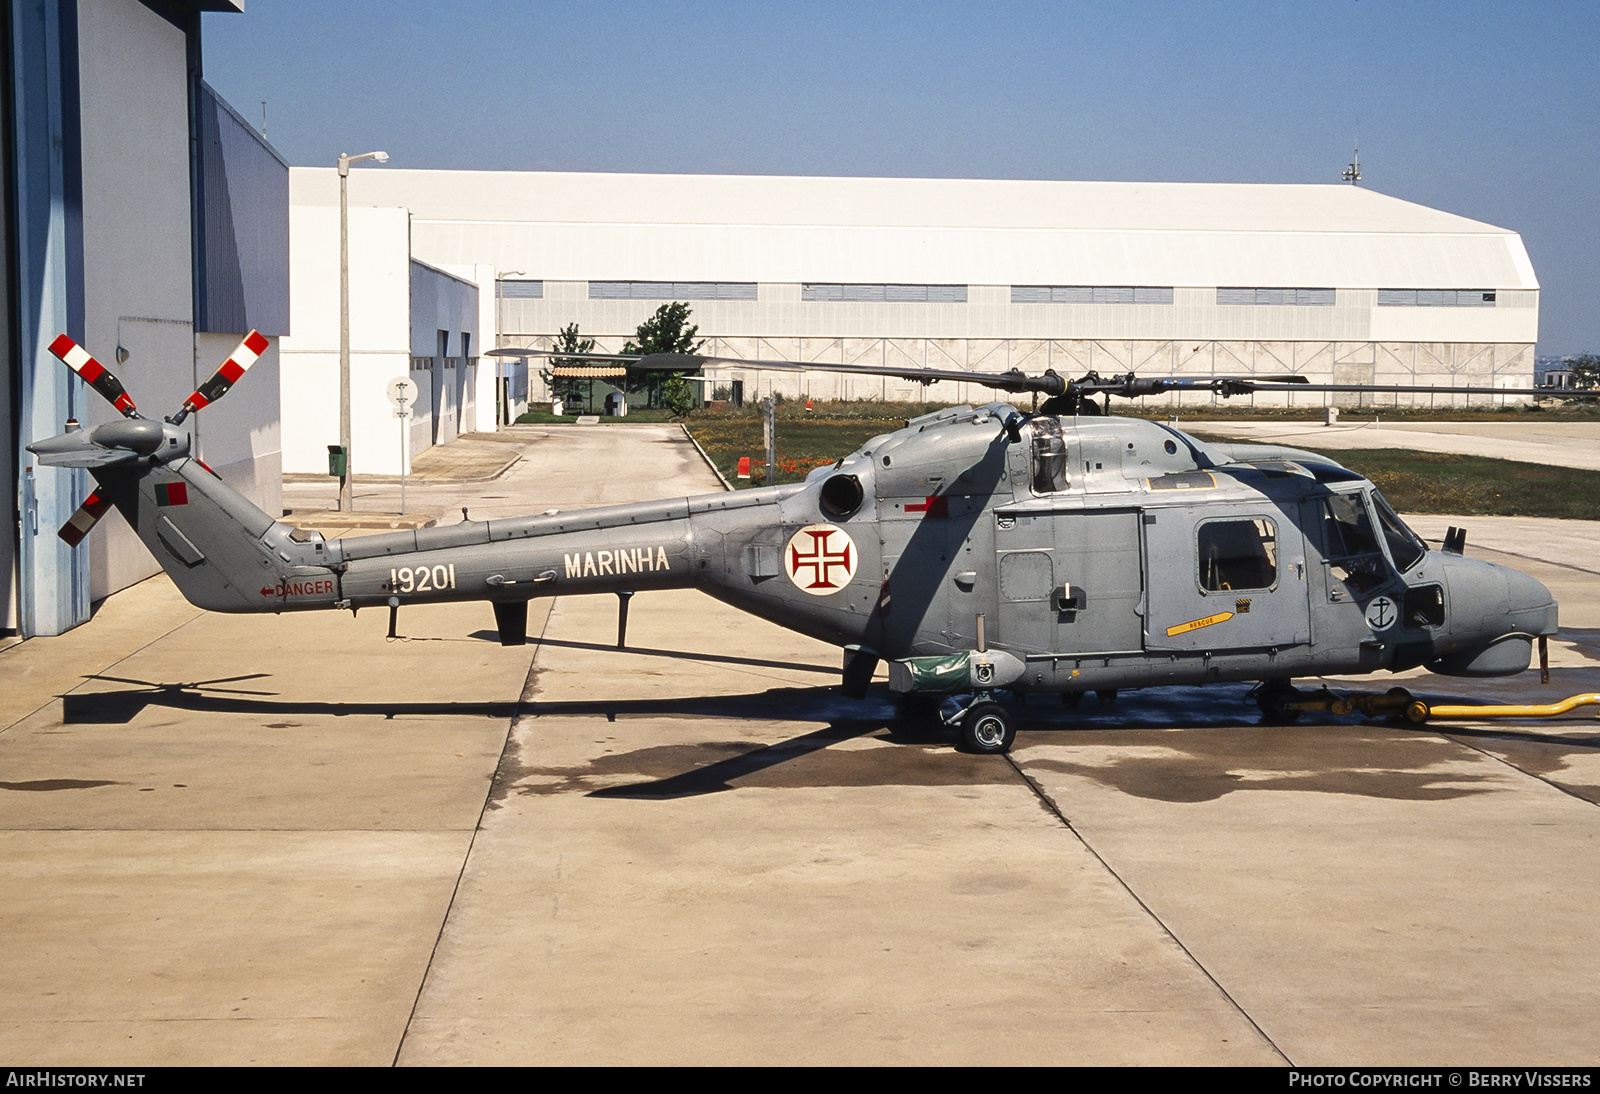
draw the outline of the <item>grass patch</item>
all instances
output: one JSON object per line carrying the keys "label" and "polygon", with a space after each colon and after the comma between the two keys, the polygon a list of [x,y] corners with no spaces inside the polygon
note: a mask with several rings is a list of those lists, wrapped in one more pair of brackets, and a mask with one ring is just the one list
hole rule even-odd
{"label": "grass patch", "polygon": [[1585,470],[1466,455],[1432,453],[1398,449],[1329,451],[1330,456],[1372,481],[1400,513],[1518,516],[1600,520],[1600,474]]}
{"label": "grass patch", "polygon": [[[803,402],[790,400],[776,406],[776,456],[778,484],[801,481],[815,467],[831,464],[857,450],[868,438],[902,429],[908,419],[938,408],[944,404],[859,402],[815,403],[813,413],[806,414]],[[739,410],[699,411],[691,414],[685,424],[725,478],[737,488],[765,485],[762,415],[758,405],[749,405]],[[753,475],[747,481],[735,477],[740,457],[750,457]]]}
{"label": "grass patch", "polygon": [[[1548,517],[1564,519],[1600,520],[1600,474],[1586,470],[1468,455],[1435,453],[1404,449],[1337,449],[1320,446],[1309,450],[1321,452],[1373,482],[1399,513]],[[1202,433],[1193,434],[1204,440],[1222,443],[1241,443],[1239,438]]]}

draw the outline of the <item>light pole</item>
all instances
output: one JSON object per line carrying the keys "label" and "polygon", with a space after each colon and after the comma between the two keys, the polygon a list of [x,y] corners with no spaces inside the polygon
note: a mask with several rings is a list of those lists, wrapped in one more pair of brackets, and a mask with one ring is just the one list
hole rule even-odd
{"label": "light pole", "polygon": [[340,442],[344,460],[340,478],[339,510],[347,512],[353,509],[351,474],[351,383],[349,321],[349,280],[347,181],[350,164],[368,160],[387,163],[387,152],[376,151],[353,156],[341,152],[337,162],[340,179]]}

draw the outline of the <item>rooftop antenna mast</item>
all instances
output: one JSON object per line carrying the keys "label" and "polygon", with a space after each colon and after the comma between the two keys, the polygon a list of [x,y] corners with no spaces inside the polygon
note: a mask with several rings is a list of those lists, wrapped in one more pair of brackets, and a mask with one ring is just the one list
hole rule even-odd
{"label": "rooftop antenna mast", "polygon": [[1362,177],[1359,167],[1359,130],[1357,122],[1357,128],[1353,158],[1341,176],[1343,180],[1353,185],[1358,185]]}
{"label": "rooftop antenna mast", "polygon": [[267,130],[267,100],[261,100],[262,114],[261,137],[265,141]]}

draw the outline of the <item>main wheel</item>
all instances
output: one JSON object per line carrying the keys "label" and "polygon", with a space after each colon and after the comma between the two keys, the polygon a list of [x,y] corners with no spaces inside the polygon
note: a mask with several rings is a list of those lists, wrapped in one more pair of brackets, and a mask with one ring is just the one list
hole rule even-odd
{"label": "main wheel", "polygon": [[966,713],[961,724],[961,742],[964,750],[975,754],[1001,754],[1009,751],[1015,739],[1016,729],[1014,718],[1004,707],[997,703],[985,701],[974,704]]}
{"label": "main wheel", "polygon": [[1302,712],[1289,706],[1301,698],[1302,692],[1287,681],[1279,680],[1264,683],[1256,695],[1256,702],[1263,715],[1263,721],[1268,724],[1288,724],[1298,720],[1301,716]]}

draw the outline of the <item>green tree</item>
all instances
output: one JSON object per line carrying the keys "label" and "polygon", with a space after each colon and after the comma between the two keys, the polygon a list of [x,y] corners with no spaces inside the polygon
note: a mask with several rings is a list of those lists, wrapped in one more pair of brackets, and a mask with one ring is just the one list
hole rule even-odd
{"label": "green tree", "polygon": [[[592,363],[580,359],[552,357],[547,359],[551,364],[540,371],[541,378],[545,381],[553,397],[568,400],[573,399],[583,381],[573,378],[556,378],[553,370],[558,367],[580,366]],[[595,342],[580,335],[578,325],[574,322],[564,327],[554,341],[551,351],[559,353],[587,354],[594,352]]]}
{"label": "green tree", "polygon": [[[703,340],[696,340],[698,326],[689,324],[691,309],[686,303],[672,302],[660,306],[654,314],[637,327],[635,339],[628,342],[623,349],[624,354],[694,354],[705,344]],[[693,407],[695,400],[689,383],[683,380],[683,371],[630,373],[628,390],[649,392],[649,405],[653,407],[666,406],[680,416]]]}
{"label": "green tree", "polygon": [[677,417],[682,418],[695,408],[696,399],[692,384],[679,373],[671,373],[661,384],[661,395],[663,403]]}
{"label": "green tree", "polygon": [[1592,353],[1562,358],[1562,364],[1573,372],[1572,381],[1574,387],[1583,388],[1594,388],[1600,385],[1600,356]]}

